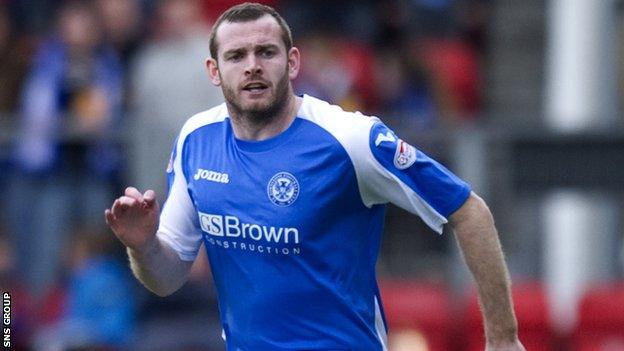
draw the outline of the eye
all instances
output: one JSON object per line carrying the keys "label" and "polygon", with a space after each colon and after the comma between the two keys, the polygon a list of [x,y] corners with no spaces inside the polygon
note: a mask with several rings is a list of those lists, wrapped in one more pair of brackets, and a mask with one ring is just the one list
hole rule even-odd
{"label": "eye", "polygon": [[243,55],[239,53],[233,53],[235,54],[228,55],[226,58],[226,60],[236,62],[236,61],[240,61],[242,59]]}
{"label": "eye", "polygon": [[276,55],[275,50],[271,49],[265,49],[260,52],[261,57],[270,58]]}

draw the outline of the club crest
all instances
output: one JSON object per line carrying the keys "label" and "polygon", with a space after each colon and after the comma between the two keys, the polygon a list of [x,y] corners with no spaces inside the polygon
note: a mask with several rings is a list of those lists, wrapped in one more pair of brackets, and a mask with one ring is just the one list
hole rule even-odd
{"label": "club crest", "polygon": [[279,172],[272,177],[269,182],[267,188],[268,197],[276,206],[285,207],[291,205],[297,199],[299,192],[299,185],[295,177],[291,174],[287,172]]}

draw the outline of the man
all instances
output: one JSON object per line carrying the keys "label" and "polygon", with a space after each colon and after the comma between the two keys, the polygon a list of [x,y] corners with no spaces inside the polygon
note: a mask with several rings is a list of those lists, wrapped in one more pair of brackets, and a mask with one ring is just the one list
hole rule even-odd
{"label": "man", "polygon": [[390,201],[418,215],[439,233],[444,223],[451,222],[468,264],[477,280],[485,318],[488,350],[522,350],[510,297],[508,276],[490,212],[482,200],[462,181],[441,166],[401,140],[377,119],[346,111],[310,96],[294,96],[290,82],[298,75],[300,56],[284,20],[271,8],[256,4],[241,4],[226,11],[214,25],[210,43],[212,57],[206,61],[212,83],[221,87],[227,102],[194,116],[185,124],[175,144],[168,169],[170,191],[161,215],[153,190],[142,193],[131,187],[105,211],[106,219],[119,239],[127,246],[133,272],[146,287],[163,297],[181,287],[203,241],[207,250],[217,290],[224,336],[229,350],[386,350],[386,332],[374,269],[380,243],[385,203]]}

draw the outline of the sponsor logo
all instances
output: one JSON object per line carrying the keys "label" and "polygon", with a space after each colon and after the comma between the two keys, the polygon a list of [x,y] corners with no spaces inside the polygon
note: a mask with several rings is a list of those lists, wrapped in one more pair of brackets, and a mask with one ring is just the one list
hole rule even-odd
{"label": "sponsor logo", "polygon": [[416,149],[412,146],[402,140],[398,141],[396,150],[394,158],[394,164],[396,168],[402,170],[410,167],[416,160]]}
{"label": "sponsor logo", "polygon": [[211,236],[244,239],[248,238],[254,241],[268,243],[299,244],[299,229],[290,227],[278,227],[255,223],[247,223],[242,221],[236,216],[210,214],[198,212],[201,229]]}
{"label": "sponsor logo", "polygon": [[301,247],[297,246],[291,247],[285,247],[264,245],[257,243],[243,242],[235,240],[228,240],[220,238],[206,237],[205,242],[213,246],[228,250],[236,250],[245,251],[267,255],[297,255],[301,254]]}
{"label": "sponsor logo", "polygon": [[216,236],[224,236],[223,223],[223,216],[217,215],[207,214],[200,212],[198,212],[201,228],[206,233]]}
{"label": "sponsor logo", "polygon": [[198,180],[203,179],[201,180],[206,180],[219,183],[223,183],[225,184],[229,183],[229,175],[226,173],[222,173],[210,170],[203,169],[199,168],[196,173],[193,177],[193,179]]}
{"label": "sponsor logo", "polygon": [[375,146],[379,146],[381,143],[382,142],[386,141],[387,142],[394,142],[397,140],[396,139],[392,133],[393,132],[388,131],[385,135],[381,133],[379,133],[375,141]]}
{"label": "sponsor logo", "polygon": [[291,205],[297,199],[299,192],[299,186],[298,182],[294,176],[287,172],[279,172],[272,177],[269,182],[267,188],[267,193],[270,200],[277,206],[284,207]]}

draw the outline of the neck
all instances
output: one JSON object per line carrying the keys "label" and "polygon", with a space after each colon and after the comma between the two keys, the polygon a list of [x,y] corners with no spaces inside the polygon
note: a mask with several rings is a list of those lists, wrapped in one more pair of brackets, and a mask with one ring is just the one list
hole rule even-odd
{"label": "neck", "polygon": [[303,99],[291,93],[287,96],[287,100],[283,107],[271,116],[265,116],[261,119],[242,113],[236,113],[234,108],[227,104],[231,118],[233,130],[235,135],[238,139],[245,140],[261,141],[276,136],[287,129],[295,118]]}

